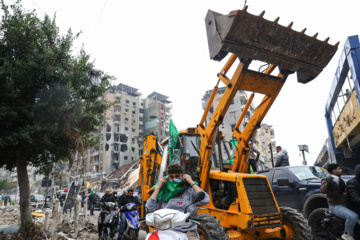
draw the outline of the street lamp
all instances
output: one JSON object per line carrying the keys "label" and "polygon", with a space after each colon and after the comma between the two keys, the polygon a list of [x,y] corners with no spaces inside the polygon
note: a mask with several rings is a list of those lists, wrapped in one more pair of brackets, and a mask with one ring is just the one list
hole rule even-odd
{"label": "street lamp", "polygon": [[93,69],[90,73],[90,80],[91,84],[99,86],[101,82],[101,72],[95,69]]}
{"label": "street lamp", "polygon": [[309,152],[308,145],[298,145],[299,149],[300,152],[301,150],[303,157],[303,163],[302,163],[305,167],[307,164],[307,160],[306,162],[304,151]]}

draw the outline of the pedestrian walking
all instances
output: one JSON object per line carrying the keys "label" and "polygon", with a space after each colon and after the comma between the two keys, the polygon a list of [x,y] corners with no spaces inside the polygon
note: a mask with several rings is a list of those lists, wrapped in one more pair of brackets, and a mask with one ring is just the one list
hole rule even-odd
{"label": "pedestrian walking", "polygon": [[95,191],[93,190],[92,189],[91,193],[88,198],[89,198],[90,210],[90,215],[96,215],[94,214],[95,202],[96,202],[95,195]]}

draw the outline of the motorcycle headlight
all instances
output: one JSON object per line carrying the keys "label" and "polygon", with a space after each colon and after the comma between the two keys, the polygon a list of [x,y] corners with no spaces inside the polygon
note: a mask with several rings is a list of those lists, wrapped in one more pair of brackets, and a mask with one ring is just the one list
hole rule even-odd
{"label": "motorcycle headlight", "polygon": [[157,214],[154,218],[154,224],[156,229],[161,230],[166,230],[171,228],[171,221],[175,214],[169,214],[162,217],[158,215]]}
{"label": "motorcycle headlight", "polygon": [[128,210],[132,210],[133,209],[133,205],[125,205],[126,209]]}

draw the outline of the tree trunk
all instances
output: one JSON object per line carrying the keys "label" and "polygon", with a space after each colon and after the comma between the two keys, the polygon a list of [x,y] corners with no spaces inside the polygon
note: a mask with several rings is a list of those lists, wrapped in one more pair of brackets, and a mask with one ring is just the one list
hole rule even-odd
{"label": "tree trunk", "polygon": [[20,203],[21,225],[21,229],[24,236],[26,240],[28,238],[28,234],[30,230],[32,222],[32,219],[30,205],[30,187],[28,175],[27,171],[27,167],[26,158],[23,156],[18,156],[16,160],[17,171],[18,181],[20,193]]}

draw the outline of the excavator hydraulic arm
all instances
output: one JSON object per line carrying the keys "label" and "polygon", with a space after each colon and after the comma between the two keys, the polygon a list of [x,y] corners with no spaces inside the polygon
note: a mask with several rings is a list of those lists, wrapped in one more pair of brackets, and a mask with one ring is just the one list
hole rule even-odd
{"label": "excavator hydraulic arm", "polygon": [[[289,74],[297,72],[298,82],[306,83],[316,78],[331,59],[337,50],[338,43],[334,46],[329,44],[328,39],[321,41],[316,38],[317,34],[312,37],[305,35],[305,29],[299,33],[291,29],[292,23],[287,28],[278,24],[279,17],[273,22],[263,19],[264,11],[258,17],[248,13],[246,7],[242,10],[231,11],[228,15],[223,15],[210,10],[208,12],[205,21],[209,46],[210,58],[220,62],[228,53],[232,54],[218,75],[219,80],[210,97],[197,130],[202,137],[200,150],[199,173],[201,188],[205,190],[212,162],[213,139],[235,95],[238,90],[253,92],[246,107],[248,108],[255,92],[264,95],[263,99],[242,133],[238,128],[247,110],[244,109],[233,131],[238,142],[232,171],[243,173],[247,171],[250,148],[249,143],[256,129],[260,127],[262,121],[278,95]],[[211,107],[220,82],[225,83],[226,89],[206,128],[204,123]],[[269,65],[265,72],[254,71],[249,69],[252,60],[259,60]],[[227,74],[237,59],[240,61],[232,76],[228,78]],[[277,76],[271,75],[276,67],[280,68]]]}
{"label": "excavator hydraulic arm", "polygon": [[[150,134],[144,137],[143,148],[143,152],[141,156],[140,166],[140,170],[138,184],[141,190],[141,198],[144,205],[149,198],[151,194],[149,192],[150,188],[155,185],[158,180],[159,173],[160,169],[160,165],[162,160],[162,149],[157,140],[157,138],[154,134]],[[145,212],[142,205],[141,213],[141,217],[145,217]]]}

